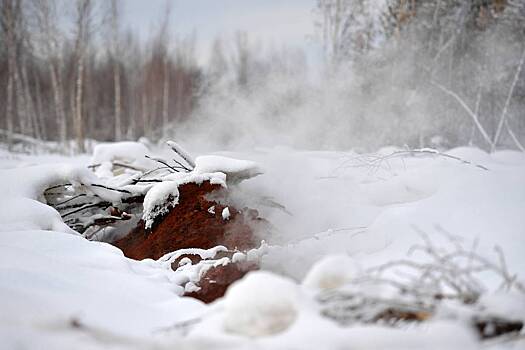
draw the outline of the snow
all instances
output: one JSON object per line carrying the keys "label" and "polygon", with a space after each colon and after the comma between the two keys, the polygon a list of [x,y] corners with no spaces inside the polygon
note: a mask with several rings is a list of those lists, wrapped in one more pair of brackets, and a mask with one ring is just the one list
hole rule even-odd
{"label": "snow", "polygon": [[[355,280],[370,268],[394,260],[406,258],[410,247],[421,242],[421,230],[440,250],[451,247],[447,236],[457,237],[457,243],[497,262],[494,246],[498,245],[504,253],[510,275],[523,282],[525,215],[525,156],[515,151],[500,151],[490,154],[475,148],[463,147],[444,152],[472,163],[470,164],[433,154],[384,158],[400,149],[384,148],[377,154],[359,154],[352,152],[305,152],[280,147],[227,155],[253,160],[265,169],[265,175],[238,185],[247,193],[277,204],[257,207],[261,216],[270,221],[275,230],[258,249],[233,254],[231,260],[215,257],[227,248],[189,249],[170,253],[158,260],[129,260],[117,249],[105,243],[91,242],[73,233],[61,220],[57,212],[43,203],[42,193],[48,186],[67,182],[77,187],[81,183],[110,201],[118,200],[122,194],[89,185],[110,183],[86,169],[87,157],[32,156],[0,154],[0,285],[0,338],[4,348],[95,349],[205,348],[224,349],[248,348],[355,349],[488,349],[524,348],[525,341],[482,343],[467,322],[473,312],[524,320],[525,298],[522,293],[500,289],[500,281],[491,274],[479,275],[479,281],[486,289],[476,308],[444,303],[431,321],[399,327],[355,322],[344,327],[323,316],[316,298],[322,292],[351,291],[363,296],[385,298],[392,296],[392,291],[372,283],[356,285]],[[224,187],[232,178],[254,174],[254,164],[221,156],[196,157],[194,172],[167,175],[165,185],[144,187],[151,214],[160,199],[177,193],[180,184],[210,180]],[[184,292],[198,290],[196,282],[211,266],[262,259],[263,271],[250,273],[229,289],[226,297],[209,305],[181,296]],[[196,254],[207,260],[194,265],[187,259],[180,262],[177,272],[171,269],[172,263],[183,254]],[[107,162],[112,159],[105,150],[99,157]],[[413,253],[412,259],[424,261],[424,255]]]}
{"label": "snow", "polygon": [[225,207],[222,211],[222,219],[225,220],[229,220],[230,216],[230,212],[228,207]]}
{"label": "snow", "polygon": [[104,177],[110,177],[114,175],[112,171],[112,162],[120,162],[145,170],[155,167],[156,163],[146,158],[150,153],[149,149],[142,143],[138,142],[124,141],[126,142],[105,143],[99,144],[95,146],[91,162],[92,165],[100,165],[97,169],[97,175]]}
{"label": "snow", "polygon": [[228,181],[234,183],[246,179],[254,177],[263,173],[260,167],[254,161],[240,160],[222,156],[210,155],[196,157],[195,161],[196,165],[194,170],[197,174],[220,172],[226,174]]}
{"label": "snow", "polygon": [[164,215],[168,213],[170,209],[171,209],[177,205],[179,201],[178,183],[174,181],[165,181],[155,185],[146,193],[143,204],[143,214],[142,218],[145,222],[145,229],[150,229],[156,217]]}
{"label": "snow", "polygon": [[195,161],[194,161],[192,156],[181,146],[175,142],[173,141],[167,141],[168,146],[184,160],[191,168],[195,168]]}
{"label": "snow", "polygon": [[227,175],[222,172],[200,173],[194,171],[187,173],[175,173],[164,177],[165,180],[169,180],[176,181],[180,185],[191,183],[201,184],[205,181],[209,181],[211,185],[212,184],[216,184],[226,188]]}
{"label": "snow", "polygon": [[0,221],[2,224],[0,227],[0,232],[24,231],[31,230],[46,230],[77,234],[64,223],[59,213],[53,208],[35,200],[26,198],[10,198],[9,201],[0,201],[0,205],[2,205],[2,210],[0,210]]}
{"label": "snow", "polygon": [[363,273],[354,259],[345,255],[328,255],[317,262],[312,267],[306,276],[303,281],[303,285],[312,288],[326,290],[335,289],[341,287],[353,279],[358,277]]}
{"label": "snow", "polygon": [[234,283],[227,291],[224,301],[224,312],[223,327],[228,332],[251,337],[265,336],[281,332],[288,328],[296,319],[298,311],[297,305],[299,297],[298,287],[293,281],[268,272],[258,271],[249,273],[245,278]]}
{"label": "snow", "polygon": [[169,326],[202,309],[201,303],[191,299],[177,297],[173,292],[173,285],[166,280],[164,269],[150,266],[146,263],[125,258],[119,250],[107,244],[90,242],[80,237],[58,232],[34,231],[18,231],[0,233],[0,310],[0,336],[5,349],[21,348],[88,348],[84,343],[77,344],[74,337],[68,340],[69,322],[75,318],[88,329],[100,330],[107,334],[107,342],[123,337],[146,339],[159,329]]}
{"label": "snow", "polygon": [[81,184],[87,186],[91,191],[99,196],[103,199],[113,202],[120,200],[121,196],[120,192],[109,190],[91,185],[98,184],[104,185],[104,182],[86,168],[81,166],[66,164],[46,164],[44,165],[39,165],[0,170],[0,174],[2,181],[0,184],[0,190],[4,197],[21,197],[44,201],[43,196],[44,191],[51,186],[69,183],[77,187]]}

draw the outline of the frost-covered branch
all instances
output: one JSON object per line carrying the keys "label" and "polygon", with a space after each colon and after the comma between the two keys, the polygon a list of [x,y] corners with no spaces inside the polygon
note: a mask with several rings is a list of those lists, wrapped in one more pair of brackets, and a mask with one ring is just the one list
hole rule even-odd
{"label": "frost-covered branch", "polygon": [[[516,86],[516,84],[519,78],[525,58],[525,48],[522,54],[517,68],[508,94],[500,117],[495,135],[492,144],[491,151],[495,151],[503,126],[506,121],[507,111]],[[507,123],[507,130],[511,130]]]}
{"label": "frost-covered branch", "polygon": [[346,160],[336,169],[347,166],[348,163],[353,160],[356,160],[360,163],[356,166],[369,166],[375,169],[379,168],[385,162],[391,159],[397,158],[421,156],[430,156],[441,157],[455,160],[463,164],[475,166],[476,167],[488,171],[489,169],[483,165],[475,163],[465,159],[430,148],[423,148],[421,149],[395,151],[385,156],[373,154],[371,154],[364,156],[353,157],[349,160]]}
{"label": "frost-covered branch", "polygon": [[195,168],[195,162],[192,156],[181,146],[175,142],[173,141],[167,141],[168,146],[177,154],[189,165],[191,169]]}
{"label": "frost-covered branch", "polygon": [[[517,276],[509,272],[503,252],[500,247],[495,247],[496,259],[492,260],[475,252],[477,241],[473,246],[472,250],[468,251],[452,236],[444,232],[453,249],[435,245],[428,236],[421,232],[422,243],[410,247],[408,258],[388,262],[363,271],[351,279],[342,288],[323,290],[316,299],[321,305],[322,314],[344,325],[355,323],[373,323],[380,322],[394,325],[400,322],[421,322],[433,317],[457,317],[450,307],[457,308],[457,301],[461,303],[463,309],[470,308],[468,321],[472,327],[477,329],[482,338],[488,338],[519,331],[523,328],[523,320],[501,317],[495,317],[491,310],[487,311],[480,297],[489,289],[478,280],[478,275],[491,273],[503,281],[502,286],[508,291],[512,290],[525,294],[522,282],[518,281]],[[444,308],[453,316],[438,316],[442,304],[449,305]],[[409,256],[415,252],[424,253],[416,260]]]}
{"label": "frost-covered branch", "polygon": [[462,98],[457,94],[449,89],[438,83],[433,81],[430,83],[437,87],[445,93],[450,96],[454,98],[464,109],[470,116],[473,120],[476,126],[482,135],[485,140],[489,145],[492,150],[493,142],[479,120],[478,116],[475,114]]}

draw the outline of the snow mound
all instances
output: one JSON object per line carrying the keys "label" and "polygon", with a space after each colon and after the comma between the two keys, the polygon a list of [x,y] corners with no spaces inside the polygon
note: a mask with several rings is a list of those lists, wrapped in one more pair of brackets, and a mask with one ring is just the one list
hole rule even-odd
{"label": "snow mound", "polygon": [[35,200],[26,198],[11,198],[8,204],[3,205],[0,214],[0,232],[36,230],[45,230],[62,232],[66,233],[77,234],[63,222],[59,213],[53,208]]}
{"label": "snow mound", "polygon": [[69,183],[74,186],[82,184],[88,187],[94,193],[103,199],[112,202],[120,201],[121,193],[113,191],[92,184],[97,184],[104,185],[103,181],[86,168],[78,166],[65,164],[48,164],[46,165],[30,166],[10,169],[0,171],[0,177],[2,180],[0,183],[0,191],[4,197],[22,197],[29,198],[45,202],[43,195],[44,191],[51,186]]}
{"label": "snow mound", "polygon": [[501,151],[497,151],[491,154],[492,159],[502,163],[509,164],[523,165],[525,162],[525,153],[523,152],[516,151],[510,150],[503,150]]}
{"label": "snow mound", "polygon": [[226,174],[228,181],[233,183],[242,181],[242,180],[254,177],[263,173],[259,166],[253,161],[242,160],[220,156],[210,155],[196,157],[194,173],[200,173],[198,174],[220,172]]}
{"label": "snow mound", "polygon": [[90,164],[96,165],[100,164],[96,171],[99,176],[107,177],[111,177],[115,174],[112,173],[112,162],[118,162],[130,165],[140,170],[145,170],[155,166],[155,162],[148,159],[146,157],[150,151],[148,149],[143,143],[127,141],[126,142],[106,143],[99,144],[95,146]]}
{"label": "snow mound", "polygon": [[245,278],[234,283],[225,294],[223,327],[228,332],[251,337],[270,335],[284,331],[296,320],[298,313],[298,287],[292,280],[267,272],[258,271],[249,273]]}
{"label": "snow mound", "polygon": [[354,278],[358,277],[362,273],[356,261],[347,255],[329,255],[315,263],[309,271],[303,281],[304,286],[315,289],[327,290],[339,288]]}
{"label": "snow mound", "polygon": [[[201,303],[189,298],[180,298],[174,293],[178,288],[169,279],[173,274],[151,261],[136,261],[125,258],[119,250],[107,244],[88,241],[82,237],[56,232],[27,230],[0,234],[0,329],[1,349],[101,349],[114,347],[104,343],[110,339],[149,339],[154,332],[190,317],[204,308]],[[69,325],[72,319],[76,319],[86,330],[99,330],[109,338],[91,347],[85,344],[90,340],[84,337],[68,343],[66,339],[71,329]],[[116,347],[129,348],[129,344]]]}

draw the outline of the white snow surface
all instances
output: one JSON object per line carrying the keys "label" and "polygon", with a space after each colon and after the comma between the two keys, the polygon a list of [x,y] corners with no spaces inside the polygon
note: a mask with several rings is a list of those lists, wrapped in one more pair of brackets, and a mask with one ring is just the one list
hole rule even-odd
{"label": "white snow surface", "polygon": [[228,157],[213,155],[198,156],[195,161],[196,165],[194,171],[199,174],[219,172],[226,174],[228,182],[236,182],[253,177],[254,177],[263,173],[262,169],[256,163],[252,161],[236,159]]}
{"label": "white snow surface", "polygon": [[104,143],[98,144],[95,146],[91,160],[91,165],[99,165],[97,169],[97,175],[104,177],[110,177],[113,175],[112,170],[112,162],[118,162],[127,164],[145,170],[154,167],[156,163],[145,156],[151,155],[149,149],[142,143],[138,142],[124,141],[125,142]]}
{"label": "white snow surface", "polygon": [[179,201],[178,183],[174,181],[166,181],[154,185],[146,194],[143,203],[143,214],[142,218],[145,222],[145,228],[147,229],[151,227],[156,217],[168,213],[170,209],[176,206]]}
{"label": "white snow surface", "polygon": [[230,217],[230,211],[228,207],[225,207],[223,210],[221,215],[222,215],[223,220],[228,220]]}
{"label": "white snow surface", "polygon": [[[303,349],[477,349],[516,349],[525,347],[525,341],[480,343],[474,332],[458,319],[439,318],[419,326],[393,328],[379,324],[342,327],[322,316],[313,298],[319,289],[341,285],[369,267],[405,257],[410,246],[422,242],[418,231],[423,231],[437,245],[447,244],[444,235],[452,235],[468,248],[477,240],[477,254],[496,258],[493,247],[498,244],[504,253],[509,271],[523,282],[525,239],[525,157],[520,152],[504,151],[489,154],[478,149],[463,147],[445,152],[490,170],[437,156],[393,158],[374,163],[377,157],[349,152],[307,152],[277,147],[242,153],[223,153],[229,157],[252,159],[265,168],[265,175],[239,185],[248,196],[258,195],[284,206],[272,205],[257,207],[261,215],[271,222],[276,231],[260,249],[233,257],[236,262],[263,254],[262,267],[272,272],[251,273],[229,290],[225,298],[207,306],[195,300],[180,296],[207,267],[185,264],[176,273],[168,268],[178,252],[156,260],[135,261],[125,258],[119,250],[105,243],[92,242],[72,233],[61,221],[56,211],[41,202],[42,189],[64,181],[84,183],[98,179],[84,167],[89,163],[88,157],[28,156],[0,153],[0,223],[0,330],[1,348],[52,349],[252,349],[298,348]],[[502,293],[493,276],[483,276],[482,281],[488,290],[480,302],[491,314],[524,319],[525,304],[523,295]],[[199,168],[198,156],[196,171],[190,175],[174,174],[171,179],[175,182],[205,179],[203,172],[218,171],[234,173],[243,167],[213,168],[207,161]],[[212,258],[222,247],[211,250],[194,250],[199,255]],[[226,176],[217,172],[213,180],[226,186]],[[120,194],[101,190],[101,195],[118,200]],[[384,156],[392,153],[386,148],[377,153]]]}

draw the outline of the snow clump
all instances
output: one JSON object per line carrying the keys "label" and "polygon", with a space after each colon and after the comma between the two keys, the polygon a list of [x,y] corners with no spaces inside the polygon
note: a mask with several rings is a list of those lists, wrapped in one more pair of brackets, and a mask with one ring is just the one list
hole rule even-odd
{"label": "snow clump", "polygon": [[309,271],[303,281],[303,285],[310,288],[315,289],[327,290],[339,288],[361,274],[360,269],[355,260],[346,255],[330,255],[323,258],[313,265],[313,266]]}
{"label": "snow clump", "polygon": [[291,280],[263,270],[250,273],[244,278],[232,284],[226,293],[224,301],[224,312],[223,327],[228,332],[251,337],[270,335],[284,331],[294,323],[298,314],[298,301],[299,297],[298,286]]}
{"label": "snow clump", "polygon": [[230,212],[228,207],[225,207],[222,212],[222,219],[225,220],[229,220],[230,216]]}
{"label": "snow clump", "polygon": [[175,181],[166,181],[157,184],[148,191],[144,199],[143,206],[143,214],[142,218],[145,222],[145,229],[150,229],[156,217],[167,214],[169,210],[175,207],[179,201],[178,183]]}

